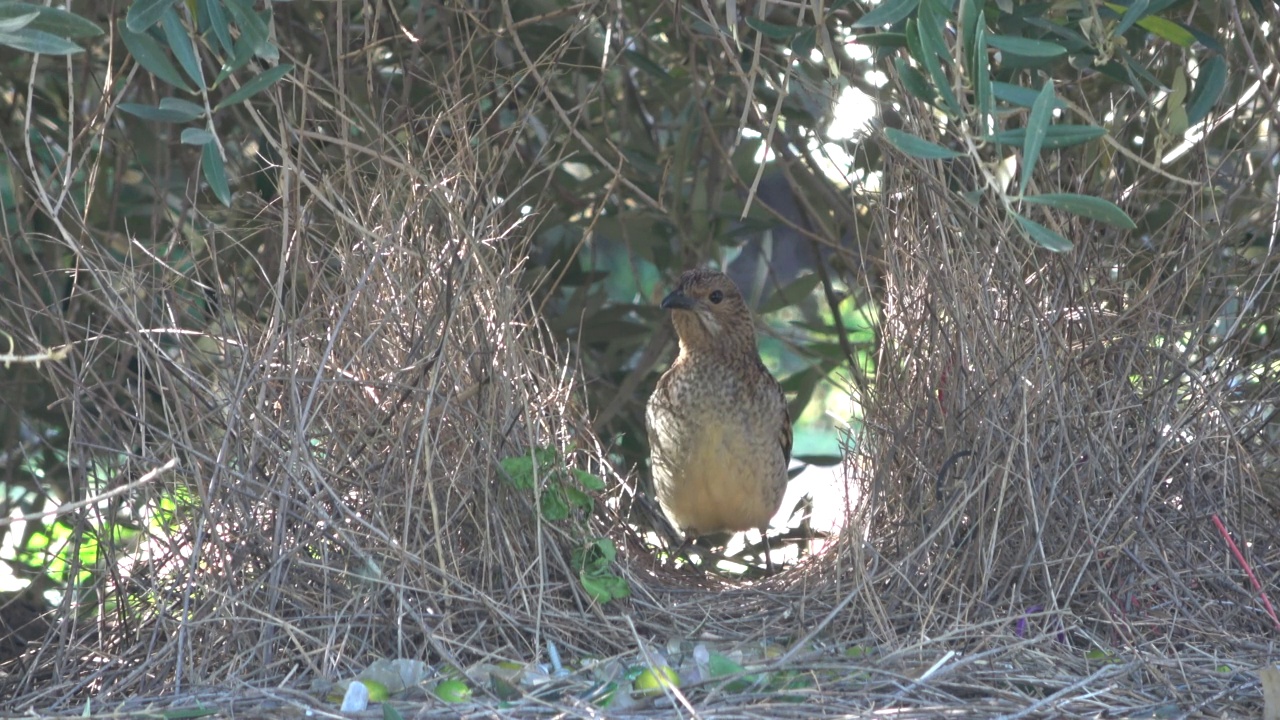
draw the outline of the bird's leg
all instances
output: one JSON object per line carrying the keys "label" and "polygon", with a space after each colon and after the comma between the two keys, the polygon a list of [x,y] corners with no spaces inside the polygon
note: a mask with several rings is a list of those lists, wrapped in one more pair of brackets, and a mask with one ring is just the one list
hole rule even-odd
{"label": "bird's leg", "polygon": [[686,555],[693,545],[695,537],[690,535],[685,535],[681,543],[673,550],[673,556]]}
{"label": "bird's leg", "polygon": [[702,549],[695,545],[698,536],[694,533],[685,533],[683,541],[672,553],[673,558],[683,555],[687,564],[694,565],[690,555],[696,555],[700,562],[695,566],[702,568],[705,572],[705,560]]}
{"label": "bird's leg", "polygon": [[771,575],[775,573],[775,569],[771,559],[768,534],[768,525],[759,529],[762,539],[763,550],[767,574]]}

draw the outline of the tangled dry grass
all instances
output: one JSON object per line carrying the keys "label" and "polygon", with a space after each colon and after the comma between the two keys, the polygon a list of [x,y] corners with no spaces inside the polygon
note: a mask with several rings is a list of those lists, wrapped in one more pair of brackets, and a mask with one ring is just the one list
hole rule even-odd
{"label": "tangled dry grass", "polygon": [[[128,547],[104,547],[92,608],[67,592],[45,635],[0,675],[0,709],[78,715],[88,697],[121,713],[205,702],[229,712],[290,715],[320,702],[305,690],[311,678],[347,676],[377,657],[422,657],[443,667],[544,658],[552,641],[569,658],[634,656],[643,647],[698,640],[771,649],[770,666],[816,678],[807,688],[786,693],[688,691],[699,717],[814,717],[894,708],[898,716],[1087,717],[1111,711],[1205,717],[1257,706],[1253,669],[1275,657],[1274,629],[1223,542],[1215,517],[1238,538],[1254,571],[1272,590],[1280,569],[1276,497],[1275,350],[1257,342],[1258,325],[1275,322],[1277,258],[1227,255],[1196,185],[1175,197],[1177,242],[1102,234],[1089,224],[1069,228],[1078,251],[1049,257],[1006,231],[998,215],[968,206],[945,185],[945,169],[900,161],[887,175],[881,219],[885,307],[874,384],[864,399],[867,432],[850,445],[845,472],[857,499],[845,534],[826,551],[758,584],[695,576],[661,567],[614,509],[633,486],[592,436],[571,354],[550,342],[528,288],[555,282],[523,267],[537,213],[497,200],[537,186],[538,176],[507,178],[505,161],[526,124],[480,138],[471,134],[477,100],[460,85],[449,113],[404,125],[426,138],[427,156],[403,155],[382,120],[327,105],[301,81],[280,97],[290,111],[257,121],[281,169],[280,201],[250,209],[239,233],[207,236],[218,315],[203,332],[168,333],[177,302],[170,268],[136,249],[123,254],[65,224],[47,243],[77,253],[90,280],[78,290],[79,315],[57,316],[23,288],[15,302],[33,327],[52,327],[72,345],[74,361],[43,365],[75,417],[72,455],[88,466],[103,446],[121,452],[103,491],[130,490],[82,510],[81,527],[101,527],[124,511],[164,515],[166,528]],[[507,482],[502,460],[553,447],[566,464],[603,476],[609,488],[577,522],[545,521],[540,498]],[[572,552],[596,536],[614,539],[632,598],[601,605],[582,590]],[[590,716],[597,710],[565,694],[483,713]],[[138,369],[127,383],[99,372],[102,354]],[[455,708],[416,706],[419,716],[455,716]],[[277,255],[258,252],[263,236],[282,237]],[[344,127],[329,137],[309,128]],[[167,511],[162,498],[187,498]]]}

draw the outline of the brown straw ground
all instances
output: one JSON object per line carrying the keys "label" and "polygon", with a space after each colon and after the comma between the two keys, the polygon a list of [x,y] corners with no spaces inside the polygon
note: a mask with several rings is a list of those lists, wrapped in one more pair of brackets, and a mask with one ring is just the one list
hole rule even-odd
{"label": "brown straw ground", "polygon": [[[1158,245],[1084,224],[1066,227],[1078,248],[1061,256],[1032,249],[995,213],[969,206],[941,180],[947,169],[898,158],[884,179],[882,283],[885,300],[863,434],[849,440],[845,471],[855,500],[842,538],[769,580],[746,583],[670,569],[616,513],[634,486],[593,437],[573,356],[549,340],[530,289],[554,283],[523,268],[535,220],[502,198],[536,195],[540,178],[502,175],[523,125],[473,138],[472,98],[459,89],[454,108],[413,126],[430,152],[406,156],[371,119],[327,109],[316,90],[294,83],[288,113],[257,121],[282,166],[281,201],[248,211],[238,233],[210,235],[211,286],[223,299],[204,331],[165,336],[166,316],[143,310],[130,286],[164,297],[170,276],[148,256],[120,256],[67,235],[48,242],[80,247],[96,324],[44,316],[36,297],[17,297],[36,323],[64,322],[78,361],[43,365],[75,416],[73,456],[88,461],[99,446],[122,449],[109,488],[134,487],[75,516],[84,528],[98,527],[127,503],[162,526],[128,547],[104,547],[88,598],[65,592],[43,638],[0,669],[0,709],[8,714],[121,716],[207,706],[229,716],[336,715],[315,682],[349,677],[379,658],[414,658],[455,673],[502,661],[549,663],[551,643],[568,665],[632,663],[661,650],[673,663],[707,644],[790,686],[715,679],[627,707],[626,713],[661,717],[778,718],[883,714],[894,717],[1217,717],[1259,713],[1257,667],[1275,659],[1277,631],[1212,520],[1219,517],[1272,597],[1280,571],[1276,494],[1275,354],[1255,345],[1261,307],[1274,314],[1276,262],[1225,254],[1196,192],[1168,193],[1183,218]],[[410,697],[394,704],[404,717],[600,717],[585,676],[576,675],[508,701],[481,690],[462,707]],[[565,477],[541,465],[525,491],[501,461],[551,447],[564,465],[599,475],[608,487],[558,521],[544,511]],[[620,549],[608,570],[626,581],[631,597],[600,604],[584,590],[573,554],[601,537]],[[127,352],[143,370],[129,386],[98,373],[97,355]],[[338,118],[361,131],[326,136],[301,130]]]}

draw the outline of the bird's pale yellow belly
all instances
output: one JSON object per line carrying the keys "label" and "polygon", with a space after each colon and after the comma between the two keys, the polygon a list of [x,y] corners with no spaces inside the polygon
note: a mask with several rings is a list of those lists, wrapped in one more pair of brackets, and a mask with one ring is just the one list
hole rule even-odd
{"label": "bird's pale yellow belly", "polygon": [[760,449],[750,447],[741,428],[725,428],[718,424],[708,424],[699,428],[691,442],[681,443],[667,473],[654,473],[659,501],[669,518],[684,532],[698,534],[743,530],[766,527],[776,510],[780,496],[773,478],[779,471],[769,459],[757,457]]}

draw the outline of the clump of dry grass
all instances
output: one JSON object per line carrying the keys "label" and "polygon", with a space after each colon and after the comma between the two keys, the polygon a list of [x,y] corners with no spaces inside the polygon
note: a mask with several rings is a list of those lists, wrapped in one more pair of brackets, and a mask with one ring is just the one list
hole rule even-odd
{"label": "clump of dry grass", "polygon": [[[1222,228],[1203,220],[1222,208],[1206,206],[1201,182],[1130,189],[1129,212],[1138,218],[1161,200],[1179,207],[1158,238],[1103,231],[1089,223],[1068,221],[1062,228],[1077,242],[1075,251],[1057,256],[1035,249],[1009,225],[1000,209],[969,205],[940,179],[950,170],[904,161],[887,175],[884,337],[857,466],[867,495],[862,522],[880,553],[894,560],[874,603],[877,618],[909,617],[912,630],[930,635],[1042,614],[1070,646],[1172,655],[1235,638],[1244,646],[1275,625],[1231,556],[1214,518],[1249,545],[1248,560],[1262,577],[1274,577],[1278,567],[1277,506],[1265,500],[1276,457],[1273,427],[1276,364],[1257,339],[1275,319],[1277,263],[1274,257],[1259,261],[1225,250],[1244,226]],[[1065,157],[1055,176],[1064,192],[1097,193]]]}
{"label": "clump of dry grass", "polygon": [[[233,231],[209,236],[211,320],[203,331],[162,338],[164,303],[146,317],[135,311],[141,297],[165,297],[166,268],[137,253],[122,260],[105,244],[85,244],[86,292],[109,319],[106,331],[77,347],[84,354],[125,348],[141,371],[136,386],[76,374],[72,364],[49,368],[60,389],[94,414],[77,424],[83,442],[124,449],[115,476],[126,480],[175,459],[177,469],[129,494],[132,505],[158,518],[160,498],[188,499],[142,549],[119,549],[128,564],[102,576],[94,590],[112,614],[82,618],[77,599],[67,595],[50,639],[5,680],[6,694],[24,707],[65,707],[89,696],[104,700],[212,684],[273,682],[290,676],[337,677],[377,656],[429,656],[434,663],[464,667],[479,658],[538,658],[552,636],[567,655],[629,645],[631,632],[602,621],[570,567],[572,550],[606,533],[605,515],[556,524],[541,519],[538,494],[519,490],[504,478],[501,460],[549,447],[575,467],[606,474],[574,394],[577,378],[541,327],[527,289],[538,281],[521,267],[535,219],[502,200],[518,190],[503,177],[503,146],[528,128],[486,135],[482,143],[468,131],[479,99],[461,96],[449,114],[415,124],[429,153],[411,157],[376,123],[350,108],[327,110],[316,89],[297,84],[296,124],[260,118],[263,144],[280,160],[276,203],[238,209]],[[360,146],[308,130],[333,123],[374,142]],[[96,509],[90,523],[112,519],[122,506]]]}

